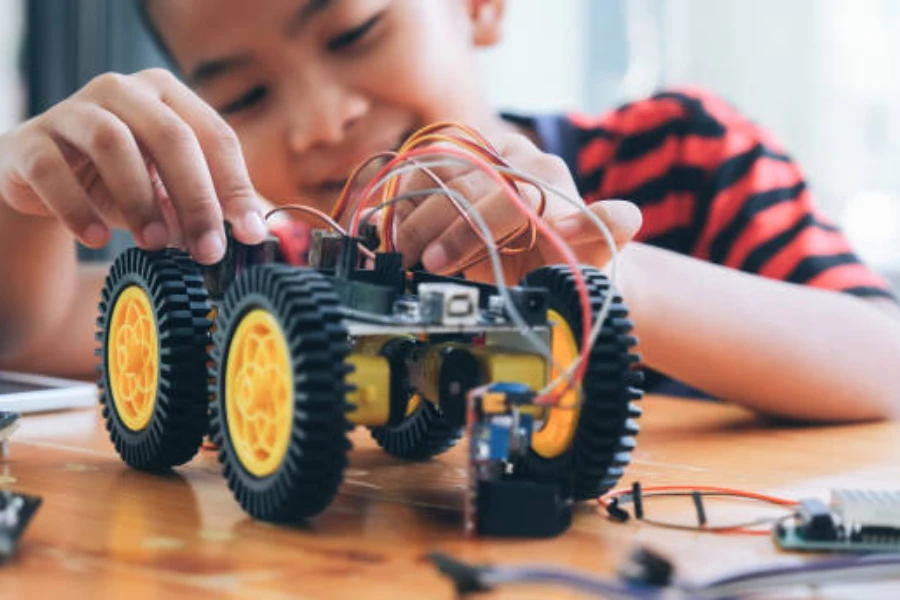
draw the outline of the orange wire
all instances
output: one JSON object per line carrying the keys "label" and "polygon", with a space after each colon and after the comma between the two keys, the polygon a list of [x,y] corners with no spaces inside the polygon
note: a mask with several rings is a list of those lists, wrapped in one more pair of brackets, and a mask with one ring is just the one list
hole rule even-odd
{"label": "orange wire", "polygon": [[[486,139],[475,131],[462,125],[446,122],[428,126],[416,132],[402,144],[397,154],[401,156],[418,147],[429,144],[448,144],[470,152],[491,163],[508,168],[508,163]],[[532,250],[537,241],[537,231],[533,224],[528,222],[495,242],[501,254],[511,255]],[[392,238],[396,206],[391,205],[386,208],[381,231],[384,250],[389,251],[395,247]],[[539,191],[540,199],[536,211],[539,216],[543,216],[546,205],[546,194],[544,190],[530,182],[513,175],[503,174],[502,177],[518,192],[517,182],[533,186]],[[394,176],[386,183],[382,195],[382,203],[396,195],[399,184],[399,176]],[[487,253],[483,250],[452,270],[465,270],[487,259]],[[462,207],[456,206],[461,216],[484,244],[483,236]],[[511,248],[510,245],[526,231],[530,232],[528,244],[522,247]],[[473,139],[450,135],[434,133],[447,128],[459,129]]]}
{"label": "orange wire", "polygon": [[[730,488],[714,486],[652,486],[642,488],[642,492],[692,492],[697,491],[702,492],[724,494],[758,500],[778,505],[787,506],[796,506],[800,503],[798,501],[752,492]],[[598,500],[605,508],[610,504],[606,501],[633,493],[631,488],[622,488],[622,489],[611,491],[599,497]]]}

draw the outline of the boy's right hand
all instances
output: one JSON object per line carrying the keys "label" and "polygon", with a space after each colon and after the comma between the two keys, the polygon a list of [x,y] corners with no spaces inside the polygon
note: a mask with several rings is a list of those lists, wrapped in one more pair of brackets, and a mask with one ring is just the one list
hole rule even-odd
{"label": "boy's right hand", "polygon": [[266,234],[260,203],[251,183],[237,136],[221,117],[167,70],[153,69],[132,75],[104,74],[58,105],[0,136],[0,200],[24,215],[56,216],[85,245],[96,248],[108,243],[111,226],[128,228],[140,247],[152,250],[171,245],[186,248],[198,262],[214,263],[223,257],[225,246],[223,218],[232,223],[236,237],[248,244],[261,242]]}

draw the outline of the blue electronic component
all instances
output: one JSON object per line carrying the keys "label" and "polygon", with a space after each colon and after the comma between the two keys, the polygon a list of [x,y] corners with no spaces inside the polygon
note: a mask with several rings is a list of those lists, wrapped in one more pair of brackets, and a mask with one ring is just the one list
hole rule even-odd
{"label": "blue electronic component", "polygon": [[488,460],[501,461],[507,460],[513,455],[522,453],[530,447],[534,420],[530,415],[516,413],[491,417],[487,425],[487,442],[489,450],[486,457]]}

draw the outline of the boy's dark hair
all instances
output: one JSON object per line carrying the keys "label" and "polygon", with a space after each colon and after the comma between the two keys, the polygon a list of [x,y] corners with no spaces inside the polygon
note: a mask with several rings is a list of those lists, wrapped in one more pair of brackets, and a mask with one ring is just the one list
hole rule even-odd
{"label": "boy's dark hair", "polygon": [[148,10],[148,6],[152,0],[134,0],[135,10],[142,24],[157,48],[162,54],[168,65],[172,67],[176,66],[173,55],[163,39],[158,29],[152,19]]}

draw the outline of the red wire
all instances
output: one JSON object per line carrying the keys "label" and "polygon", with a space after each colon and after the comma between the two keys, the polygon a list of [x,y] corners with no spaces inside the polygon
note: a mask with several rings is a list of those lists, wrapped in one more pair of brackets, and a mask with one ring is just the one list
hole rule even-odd
{"label": "red wire", "polygon": [[[719,494],[761,501],[781,506],[793,507],[800,505],[798,501],[748,491],[716,486],[651,486],[642,488],[642,493],[667,492],[704,492],[712,494]],[[749,529],[745,527],[711,529],[707,532],[726,535],[740,534],[745,535],[771,535],[770,531],[765,530]],[[598,502],[604,509],[608,509],[614,499],[634,493],[632,488],[624,488],[609,492],[599,497]],[[705,531],[701,526],[697,531]]]}

